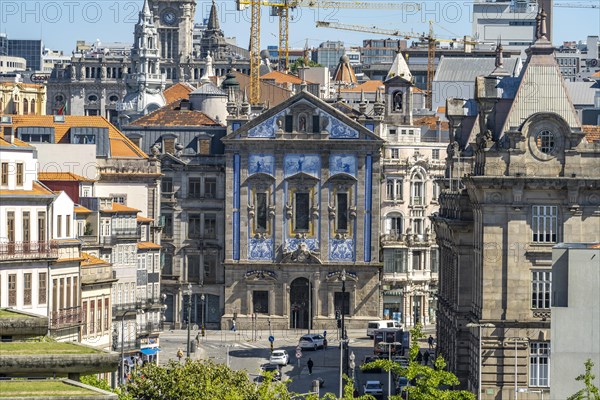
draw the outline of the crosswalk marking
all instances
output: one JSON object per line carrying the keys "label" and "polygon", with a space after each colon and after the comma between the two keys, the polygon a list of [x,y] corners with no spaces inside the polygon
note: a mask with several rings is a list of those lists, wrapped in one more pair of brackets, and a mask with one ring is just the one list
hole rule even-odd
{"label": "crosswalk marking", "polygon": [[268,346],[263,344],[243,342],[229,343],[230,344],[220,343],[201,342],[199,345],[200,347],[214,349],[224,349],[228,347],[232,350],[245,348],[250,349],[257,349],[268,348]]}

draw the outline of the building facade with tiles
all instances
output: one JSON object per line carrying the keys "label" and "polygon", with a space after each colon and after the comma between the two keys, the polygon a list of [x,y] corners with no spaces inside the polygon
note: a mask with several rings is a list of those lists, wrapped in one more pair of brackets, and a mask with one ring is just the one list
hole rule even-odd
{"label": "building facade with tiles", "polygon": [[[248,122],[246,113],[228,118],[228,135],[224,138],[226,161],[225,234],[225,311],[221,321],[221,328],[229,329],[235,319],[237,328],[309,328],[332,331],[336,329],[335,311],[344,312],[348,328],[362,328],[368,320],[377,319],[381,315],[379,296],[379,201],[380,151],[383,141],[368,129],[307,92],[303,91]],[[344,270],[347,277],[343,293],[341,276]]]}
{"label": "building facade with tiles", "polygon": [[554,50],[546,36],[545,15],[539,14],[536,41],[527,51],[528,57],[520,76],[512,77],[503,67],[500,55],[495,70],[489,76],[477,78],[474,99],[448,99],[446,113],[450,123],[451,143],[448,148],[447,180],[440,197],[440,212],[432,218],[440,251],[440,280],[437,329],[438,349],[448,362],[449,369],[457,374],[463,386],[490,398],[513,399],[520,388],[519,399],[535,399],[540,391],[548,391],[552,381],[550,373],[552,338],[551,332],[552,248],[558,242],[598,242],[600,217],[600,158],[597,140],[582,129],[554,55]]}

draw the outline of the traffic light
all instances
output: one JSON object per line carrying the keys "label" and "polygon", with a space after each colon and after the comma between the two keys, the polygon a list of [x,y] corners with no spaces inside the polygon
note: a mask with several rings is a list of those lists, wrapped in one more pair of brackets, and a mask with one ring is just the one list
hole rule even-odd
{"label": "traffic light", "polygon": [[338,319],[337,322],[337,328],[341,328],[342,327],[342,323],[341,319]]}
{"label": "traffic light", "polygon": [[[335,317],[337,321],[338,319],[338,322],[341,318],[341,314],[339,310],[336,310],[335,313]],[[338,324],[339,326],[339,323]]]}

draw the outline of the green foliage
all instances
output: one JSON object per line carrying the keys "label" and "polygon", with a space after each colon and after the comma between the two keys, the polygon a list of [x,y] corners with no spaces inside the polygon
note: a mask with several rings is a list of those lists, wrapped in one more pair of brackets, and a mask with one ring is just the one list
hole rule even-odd
{"label": "green foliage", "polygon": [[269,400],[273,399],[290,400],[291,396],[285,382],[274,381],[272,373],[264,373],[264,380],[258,384],[251,381],[246,371],[235,371],[224,365],[202,360],[189,360],[184,363],[171,361],[165,366],[158,366],[152,363],[147,363],[132,376],[132,380],[124,386],[124,393],[119,398],[120,400],[141,399],[163,400],[178,399],[229,400]]}
{"label": "green foliage", "polygon": [[583,381],[585,388],[580,390],[576,393],[568,398],[567,400],[600,400],[600,392],[598,388],[594,385],[595,375],[592,374],[592,369],[594,365],[591,359],[587,359],[585,363],[585,373],[580,375],[575,379],[578,381]]}
{"label": "green foliage", "polygon": [[[445,370],[446,364],[442,356],[438,356],[434,363],[433,368],[422,364],[416,360],[417,356],[420,351],[419,339],[424,337],[421,326],[417,324],[411,331],[411,344],[409,354],[409,364],[408,368],[403,368],[397,363],[389,360],[381,359],[361,366],[361,369],[380,368],[386,371],[390,371],[396,375],[407,377],[411,382],[415,381],[415,386],[411,386],[406,389],[409,393],[410,400],[475,400],[476,396],[470,392],[466,391],[456,391],[442,388],[447,387],[452,387],[459,384],[458,378],[452,373]],[[390,400],[400,400],[400,396],[391,396]]]}
{"label": "green foliage", "polygon": [[80,382],[97,388],[111,392],[113,392],[113,391],[108,382],[104,379],[99,379],[97,375],[85,375],[80,377]]}
{"label": "green foliage", "polygon": [[[304,66],[304,59],[302,58],[297,58],[293,63],[289,64],[290,73],[291,72],[295,74],[299,68]],[[308,62],[308,67],[321,67],[322,65],[309,59]]]}
{"label": "green foliage", "polygon": [[[354,397],[354,393],[355,389],[353,380],[346,375],[344,375],[343,378],[345,382],[344,386],[343,395],[341,399],[336,395],[332,393],[326,393],[323,398],[323,400],[356,400],[356,399],[361,400],[376,400],[373,396],[369,395],[365,395],[357,397]],[[316,400],[319,398],[315,396],[311,398],[307,397],[307,400]]]}

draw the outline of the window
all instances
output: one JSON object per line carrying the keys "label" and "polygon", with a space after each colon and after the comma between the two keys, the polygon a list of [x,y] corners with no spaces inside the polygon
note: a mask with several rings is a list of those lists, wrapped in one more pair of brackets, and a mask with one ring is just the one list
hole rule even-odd
{"label": "window", "polygon": [[23,274],[24,282],[24,304],[25,306],[33,304],[32,303],[32,273],[25,273]]}
{"label": "window", "polygon": [[411,178],[411,205],[424,205],[424,180],[423,175],[419,172],[415,172]]}
{"label": "window", "polygon": [[530,360],[529,365],[530,369],[529,374],[529,386],[538,387],[548,387],[550,384],[549,369],[549,357],[550,347],[549,342],[530,342]]}
{"label": "window", "polygon": [[193,198],[200,198],[201,196],[201,178],[189,178],[188,185],[188,197]]}
{"label": "window", "polygon": [[30,230],[30,212],[25,210],[22,214],[22,229],[24,246],[28,246],[25,248],[29,248],[29,243],[31,239]]}
{"label": "window", "polygon": [[172,178],[163,178],[161,182],[161,189],[162,193],[173,193],[173,182]]}
{"label": "window", "polygon": [[532,309],[550,309],[551,284],[551,280],[552,274],[550,270],[539,270],[537,271],[532,271]]}
{"label": "window", "polygon": [[215,238],[216,236],[216,214],[205,214],[204,217],[204,237],[209,238]]}
{"label": "window", "polygon": [[264,192],[260,192],[255,194],[255,206],[256,210],[255,217],[255,231],[263,232],[267,230],[268,213],[267,206],[268,206],[267,193]]}
{"label": "window", "polygon": [[207,198],[215,198],[216,196],[216,187],[217,183],[216,178],[205,178],[204,183],[204,196]]}
{"label": "window", "polygon": [[90,320],[89,318],[90,324],[89,322],[90,332],[91,334],[95,333],[95,302],[96,301],[92,300],[90,302]]}
{"label": "window", "polygon": [[386,183],[386,198],[389,200],[401,200],[403,196],[402,189],[403,183],[402,179],[388,179]]}
{"label": "window", "polygon": [[38,214],[38,241],[42,242],[46,241],[46,212],[44,211],[39,211]]}
{"label": "window", "polygon": [[1,165],[1,175],[0,184],[4,185],[8,185],[8,175],[9,177],[8,170],[8,164],[7,162],[3,162]]}
{"label": "window", "polygon": [[201,215],[199,214],[191,214],[189,215],[188,226],[188,237],[192,238],[196,238],[200,237],[201,233]]}
{"label": "window", "polygon": [[390,129],[389,131],[389,135],[396,135],[397,132],[396,129]]}
{"label": "window", "polygon": [[294,200],[295,198],[294,229],[296,231],[309,231],[309,216],[310,200],[309,193],[295,193]]}
{"label": "window", "polygon": [[[126,194],[111,194],[111,197],[112,203],[116,203],[124,205],[126,205],[126,198],[127,198]],[[109,206],[112,207],[112,204]]]}
{"label": "window", "polygon": [[439,271],[439,249],[432,249],[430,252],[430,269],[432,273],[438,273]]}
{"label": "window", "polygon": [[422,210],[411,210],[412,226],[412,233],[417,235],[421,235],[423,234],[424,226],[424,211]]}
{"label": "window", "polygon": [[104,301],[104,329],[107,330],[109,329],[109,309],[110,305],[109,298],[105,298]]}
{"label": "window", "polygon": [[336,231],[344,231],[348,230],[348,193],[337,193],[336,196],[337,209],[336,218]]}
{"label": "window", "polygon": [[188,281],[199,282],[201,281],[200,276],[201,278],[200,269],[200,255],[188,255],[187,259],[188,263]]}
{"label": "window", "polygon": [[47,283],[47,273],[45,272],[40,272],[38,276],[38,304],[45,304],[47,301],[47,295],[46,297],[47,289],[46,287]]}
{"label": "window", "polygon": [[71,215],[66,215],[65,219],[66,233],[66,237],[70,237],[71,235]]}
{"label": "window", "polygon": [[7,230],[7,238],[9,243],[12,242],[14,243],[16,239],[15,238],[15,213],[12,211],[8,211],[7,214],[6,228]]}
{"label": "window", "polygon": [[390,150],[390,155],[391,159],[399,159],[399,149],[395,148],[394,148]]}
{"label": "window", "polygon": [[403,273],[407,272],[408,249],[384,249],[384,273]]}
{"label": "window", "polygon": [[[350,293],[346,291],[347,292],[341,293],[343,292],[335,292],[334,297],[334,308],[336,311],[341,310],[343,310],[344,315],[350,315]],[[342,304],[343,302],[343,306],[342,308]]]}
{"label": "window", "polygon": [[269,314],[269,306],[268,299],[269,291],[253,291],[253,312],[256,313]]}
{"label": "window", "polygon": [[557,243],[557,206],[533,206],[532,217],[532,241],[540,243]]}
{"label": "window", "polygon": [[440,150],[438,149],[432,149],[432,159],[435,160],[439,160],[440,154]]}
{"label": "window", "polygon": [[102,301],[100,298],[97,302],[97,319],[96,323],[98,332],[100,332],[103,330],[102,323]]}
{"label": "window", "polygon": [[17,302],[17,275],[15,274],[9,274],[8,277],[8,305],[11,306],[16,306]]}
{"label": "window", "polygon": [[392,213],[387,216],[386,221],[387,229],[387,233],[396,237],[400,237],[403,231],[403,218],[401,214],[396,213]]}
{"label": "window", "polygon": [[62,237],[62,220],[63,216],[62,215],[58,215],[56,221],[57,219],[56,233],[56,237]]}
{"label": "window", "polygon": [[546,154],[550,154],[554,151],[555,145],[555,139],[554,135],[551,131],[547,130],[543,130],[537,134],[536,139],[536,144],[538,148],[542,153]]}
{"label": "window", "polygon": [[79,301],[79,292],[78,277],[74,277],[72,278],[73,284],[73,298],[72,296],[73,302],[73,306],[77,306],[79,304],[78,299]]}
{"label": "window", "polygon": [[173,233],[173,218],[172,214],[165,214],[160,218],[163,218],[163,235],[166,237],[172,237]]}
{"label": "window", "polygon": [[413,251],[412,254],[412,259],[413,263],[412,268],[414,270],[422,270],[422,252],[420,251]]}
{"label": "window", "polygon": [[96,136],[92,134],[91,135],[81,134],[75,134],[73,137],[73,143],[76,144],[96,144]]}
{"label": "window", "polygon": [[84,301],[82,304],[82,324],[83,322],[82,331],[82,335],[86,336],[88,332],[87,321],[88,321],[87,314],[87,301]]}
{"label": "window", "polygon": [[71,277],[67,277],[66,280],[66,301],[65,303],[66,307],[70,307],[72,306],[71,299]]}
{"label": "window", "polygon": [[20,186],[22,186],[24,183],[24,176],[23,163],[17,163],[16,166],[16,184]]}

